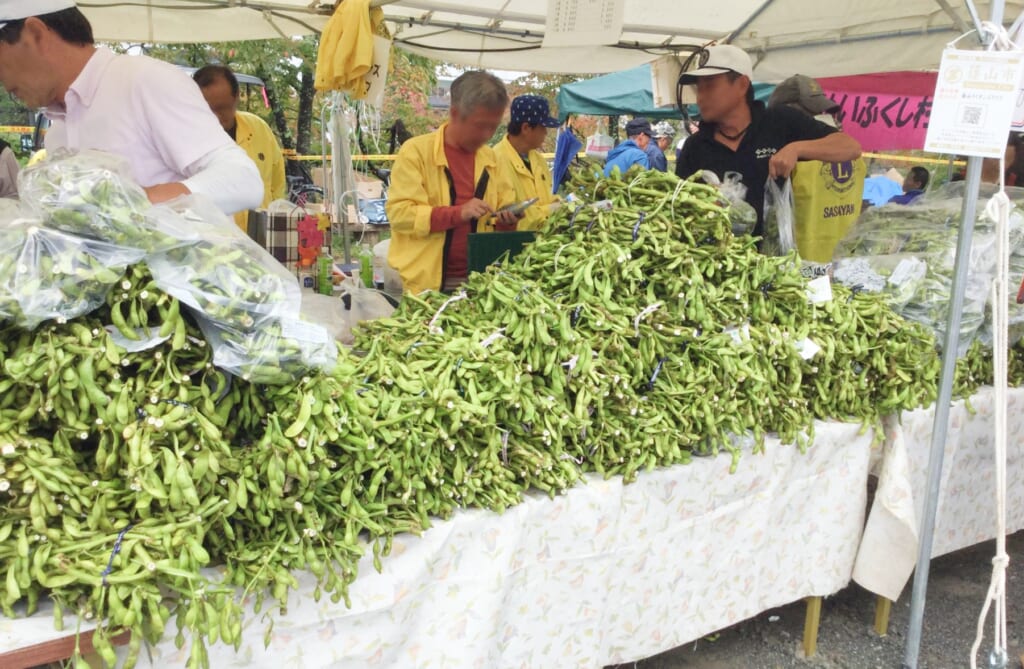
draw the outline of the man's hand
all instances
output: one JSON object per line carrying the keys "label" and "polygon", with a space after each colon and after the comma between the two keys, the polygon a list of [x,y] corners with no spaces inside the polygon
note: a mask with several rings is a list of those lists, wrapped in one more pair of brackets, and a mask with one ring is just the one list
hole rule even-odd
{"label": "man's hand", "polygon": [[462,221],[467,222],[475,219],[479,219],[488,214],[494,213],[492,209],[487,203],[482,200],[477,198],[473,198],[460,207],[459,214]]}
{"label": "man's hand", "polygon": [[495,216],[495,229],[500,232],[516,231],[518,221],[522,218],[523,214],[516,215],[510,211],[506,210],[497,212]]}
{"label": "man's hand", "polygon": [[151,203],[156,204],[171,200],[177,197],[191,194],[191,192],[183,183],[177,182],[172,183],[159,184],[145,188],[146,194]]}
{"label": "man's hand", "polygon": [[783,147],[774,154],[769,160],[769,176],[774,179],[779,178],[788,178],[794,170],[799,159],[799,153],[796,141]]}

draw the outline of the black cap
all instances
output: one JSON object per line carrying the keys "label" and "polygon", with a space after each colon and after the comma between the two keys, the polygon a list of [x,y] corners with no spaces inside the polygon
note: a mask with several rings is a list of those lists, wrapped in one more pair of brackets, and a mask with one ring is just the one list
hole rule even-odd
{"label": "black cap", "polygon": [[649,137],[653,136],[653,130],[650,123],[646,118],[640,117],[629,121],[626,125],[626,132],[627,138],[641,134],[645,134]]}

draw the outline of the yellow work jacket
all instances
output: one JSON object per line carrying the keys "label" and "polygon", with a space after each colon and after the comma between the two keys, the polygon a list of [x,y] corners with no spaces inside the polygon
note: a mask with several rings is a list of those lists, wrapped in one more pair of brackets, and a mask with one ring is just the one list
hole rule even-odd
{"label": "yellow work jacket", "polygon": [[[413,138],[403,143],[393,165],[386,209],[392,235],[388,258],[389,264],[400,273],[405,291],[416,294],[428,289],[439,290],[443,284],[443,273],[446,265],[447,241],[451,231],[431,232],[431,211],[437,206],[452,206],[452,184],[448,175],[444,144],[445,123],[435,132]],[[511,186],[498,172],[494,150],[484,145],[475,154],[474,183],[479,184],[485,170],[489,173],[487,187],[482,198],[493,210],[515,202]],[[493,232],[493,216],[476,231]]]}
{"label": "yellow work jacket", "polygon": [[516,202],[520,202],[537,197],[539,202],[529,208],[517,225],[517,230],[528,231],[540,229],[547,220],[551,212],[550,206],[556,199],[552,191],[552,176],[546,161],[538,151],[532,150],[528,153],[529,169],[525,165],[522,158],[510,142],[507,135],[495,147],[498,164],[498,169],[511,184],[513,188]]}
{"label": "yellow work jacket", "polygon": [[[236,114],[236,142],[249,156],[257,166],[264,185],[264,199],[260,207],[266,208],[271,201],[286,197],[286,184],[284,158],[276,137],[267,123],[254,114],[238,110]],[[235,214],[235,222],[244,232],[247,228],[247,212],[243,211]]]}

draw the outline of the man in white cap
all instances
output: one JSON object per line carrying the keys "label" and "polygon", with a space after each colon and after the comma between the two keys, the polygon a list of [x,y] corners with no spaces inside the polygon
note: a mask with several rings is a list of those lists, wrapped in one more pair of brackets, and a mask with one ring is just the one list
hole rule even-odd
{"label": "man in white cap", "polygon": [[72,0],[0,0],[0,85],[31,107],[44,107],[51,124],[44,143],[49,155],[57,148],[101,150],[121,155],[128,161],[134,177],[154,203],[195,192],[208,196],[227,214],[259,206],[263,196],[263,184],[254,163],[221,128],[195,83],[180,68],[143,56],[116,55],[104,47],[95,48],[91,25]]}
{"label": "man in white cap", "polygon": [[696,98],[701,117],[700,129],[683,146],[676,168],[677,175],[685,178],[700,170],[707,169],[717,174],[720,179],[729,171],[740,173],[747,188],[747,200],[759,214],[754,234],[759,236],[763,232],[764,186],[768,178],[787,178],[800,160],[817,160],[835,162],[854,160],[860,156],[861,148],[856,140],[800,112],[785,106],[768,109],[754,98],[752,83],[752,62],[744,51],[732,45],[719,45],[706,48],[700,54],[697,68],[683,73],[679,83],[696,86]]}

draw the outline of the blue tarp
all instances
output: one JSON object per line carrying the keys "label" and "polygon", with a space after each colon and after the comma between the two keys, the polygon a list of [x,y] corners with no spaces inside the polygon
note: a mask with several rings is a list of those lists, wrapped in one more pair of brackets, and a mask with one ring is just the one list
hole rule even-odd
{"label": "blue tarp", "polygon": [[[617,115],[628,115],[643,116],[653,119],[681,119],[681,113],[674,107],[655,107],[653,101],[651,67],[649,63],[634,68],[568,84],[561,87],[556,99],[558,107],[559,119],[564,122],[569,114],[581,114],[602,116]],[[774,84],[754,83],[755,97],[766,102],[774,88]],[[696,105],[690,105],[687,112],[692,116],[698,116]]]}

